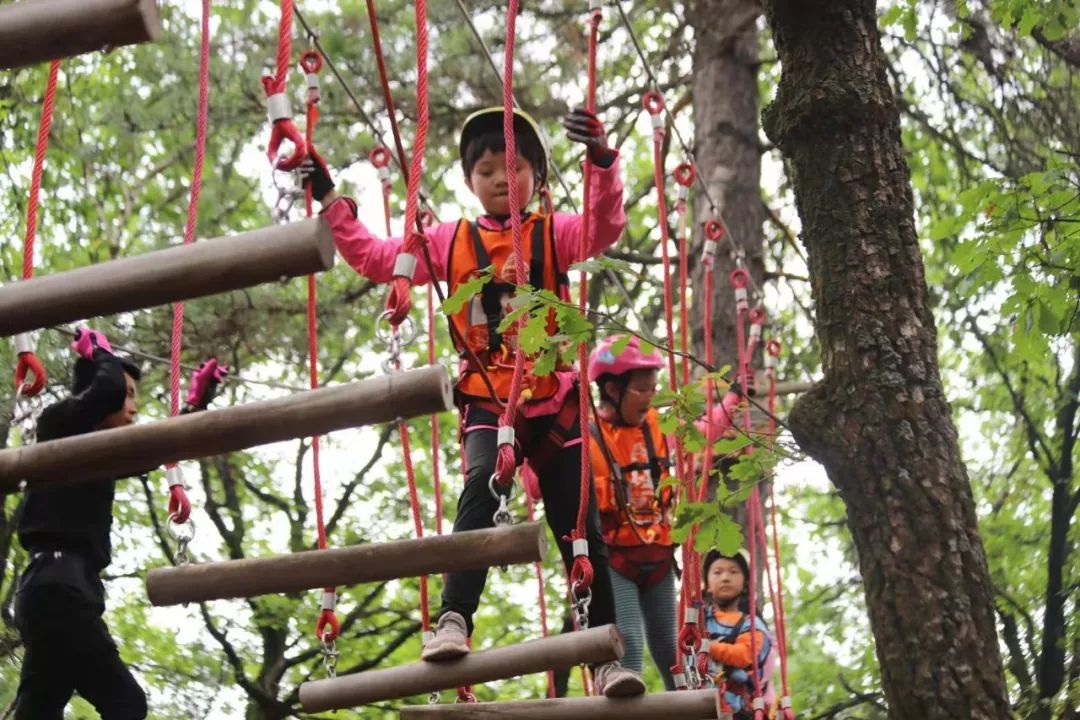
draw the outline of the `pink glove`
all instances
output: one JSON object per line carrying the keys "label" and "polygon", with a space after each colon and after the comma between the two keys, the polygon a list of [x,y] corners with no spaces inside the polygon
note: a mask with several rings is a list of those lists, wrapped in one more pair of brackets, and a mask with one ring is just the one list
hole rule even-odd
{"label": "pink glove", "polygon": [[229,366],[219,363],[215,356],[205,361],[193,372],[190,383],[186,400],[186,404],[192,408],[202,410],[206,408],[212,400],[219,384],[229,373]]}
{"label": "pink glove", "polygon": [[191,505],[183,485],[179,484],[170,487],[170,498],[168,506],[168,510],[171,520],[175,523],[183,523],[188,520],[191,512]]}
{"label": "pink glove", "polygon": [[81,356],[89,360],[93,360],[94,350],[99,349],[112,353],[112,348],[104,334],[81,325],[76,331],[74,341],[70,347]]}
{"label": "pink glove", "polygon": [[727,392],[719,403],[714,405],[712,409],[711,417],[700,421],[696,425],[699,431],[705,434],[707,427],[711,425],[711,435],[714,440],[722,438],[733,426],[737,418],[741,397],[737,392]]}

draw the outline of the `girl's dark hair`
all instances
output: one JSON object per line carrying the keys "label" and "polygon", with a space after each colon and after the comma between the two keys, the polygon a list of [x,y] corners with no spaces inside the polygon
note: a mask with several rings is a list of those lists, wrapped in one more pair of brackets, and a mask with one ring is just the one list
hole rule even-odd
{"label": "girl's dark hair", "polygon": [[722,558],[734,561],[739,566],[743,573],[745,581],[744,587],[737,601],[737,606],[740,613],[749,614],[750,610],[749,603],[749,588],[750,570],[744,558],[738,554],[731,556],[724,555],[712,548],[703,558],[701,570],[702,574],[703,590],[703,595],[711,600],[708,590],[708,574],[710,566],[717,560]]}
{"label": "girl's dark hair", "polygon": [[[488,151],[496,153],[505,151],[505,140],[502,128],[502,117],[493,115],[493,123],[479,128],[477,133],[467,144],[462,160],[464,174],[468,178],[479,159]],[[542,185],[546,179],[546,154],[532,128],[525,120],[515,117],[515,137],[518,152],[529,161],[534,171],[538,186]]]}
{"label": "girl's dark hair", "polygon": [[597,377],[595,384],[598,390],[600,399],[616,407],[620,404],[614,399],[607,395],[605,388],[606,383],[613,382],[624,392],[629,384],[631,373],[627,372],[620,375],[616,375],[611,373],[605,373]]}
{"label": "girl's dark hair", "polygon": [[[73,369],[72,385],[71,389],[73,394],[79,394],[89,386],[97,370],[96,363],[80,356],[75,363]],[[140,368],[129,360],[117,357],[125,373],[131,377],[137,382],[141,380],[142,373]]]}

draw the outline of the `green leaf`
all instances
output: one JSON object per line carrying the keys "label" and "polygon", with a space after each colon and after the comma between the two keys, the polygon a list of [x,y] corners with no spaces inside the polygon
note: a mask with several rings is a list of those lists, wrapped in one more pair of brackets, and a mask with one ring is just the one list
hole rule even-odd
{"label": "green leaf", "polygon": [[632,336],[626,334],[621,336],[612,344],[611,349],[612,353],[616,356],[621,355],[626,349]]}
{"label": "green leaf", "polygon": [[879,22],[882,27],[887,27],[895,24],[899,22],[905,10],[904,6],[897,4],[890,7],[880,18]]}
{"label": "green leaf", "polygon": [[1039,328],[1042,333],[1051,336],[1055,336],[1061,333],[1062,324],[1062,320],[1046,302],[1039,301],[1038,306],[1038,316]]}
{"label": "green leaf", "polygon": [[713,451],[718,455],[727,455],[732,454],[748,446],[752,443],[752,439],[744,433],[741,433],[733,438],[724,438],[715,442],[713,446]]}
{"label": "green leaf", "polygon": [[1018,34],[1025,36],[1030,35],[1032,30],[1042,19],[1040,13],[1036,10],[1034,6],[1029,6],[1024,11],[1018,24],[1017,29]]}
{"label": "green leaf", "polygon": [[555,369],[558,356],[558,351],[548,349],[544,351],[536,358],[533,369],[534,374],[538,376],[545,376],[551,374]]}
{"label": "green leaf", "polygon": [[461,311],[467,302],[481,291],[484,286],[492,279],[492,266],[480,270],[478,275],[458,285],[453,294],[444,300],[442,307],[443,312],[449,315],[453,315]]}
{"label": "green leaf", "polygon": [[733,555],[739,550],[743,542],[742,528],[727,514],[720,513],[713,516],[700,527],[695,541],[694,548],[698,553],[706,553],[713,548],[726,555]]}
{"label": "green leaf", "polygon": [[519,332],[518,339],[521,349],[528,354],[532,354],[537,353],[547,345],[548,337],[547,318],[541,315],[535,315],[530,317],[526,324]]}

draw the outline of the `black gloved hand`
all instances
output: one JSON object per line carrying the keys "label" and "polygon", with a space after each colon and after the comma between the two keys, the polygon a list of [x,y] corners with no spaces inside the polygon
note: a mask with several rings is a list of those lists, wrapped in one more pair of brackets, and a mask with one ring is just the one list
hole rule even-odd
{"label": "black gloved hand", "polygon": [[302,186],[306,189],[310,183],[313,199],[320,202],[335,186],[325,162],[319,154],[313,147],[311,152],[308,156],[299,166],[297,170],[300,175]]}
{"label": "black gloved hand", "polygon": [[617,155],[616,151],[608,147],[606,130],[601,120],[592,112],[583,108],[576,108],[563,118],[563,125],[570,140],[586,145],[590,160],[595,164],[604,168],[611,167]]}

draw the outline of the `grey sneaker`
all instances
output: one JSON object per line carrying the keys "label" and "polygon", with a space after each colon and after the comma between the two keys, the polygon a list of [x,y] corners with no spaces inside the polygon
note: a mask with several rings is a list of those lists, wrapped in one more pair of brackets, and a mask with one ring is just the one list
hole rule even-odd
{"label": "grey sneaker", "polygon": [[596,693],[608,697],[624,697],[640,695],[645,693],[646,687],[639,674],[622,666],[617,660],[597,666],[593,671],[594,687]]}
{"label": "grey sneaker", "polygon": [[443,661],[457,659],[469,653],[470,649],[468,643],[466,622],[462,615],[453,611],[445,613],[440,617],[434,635],[423,648],[420,659],[427,661]]}

